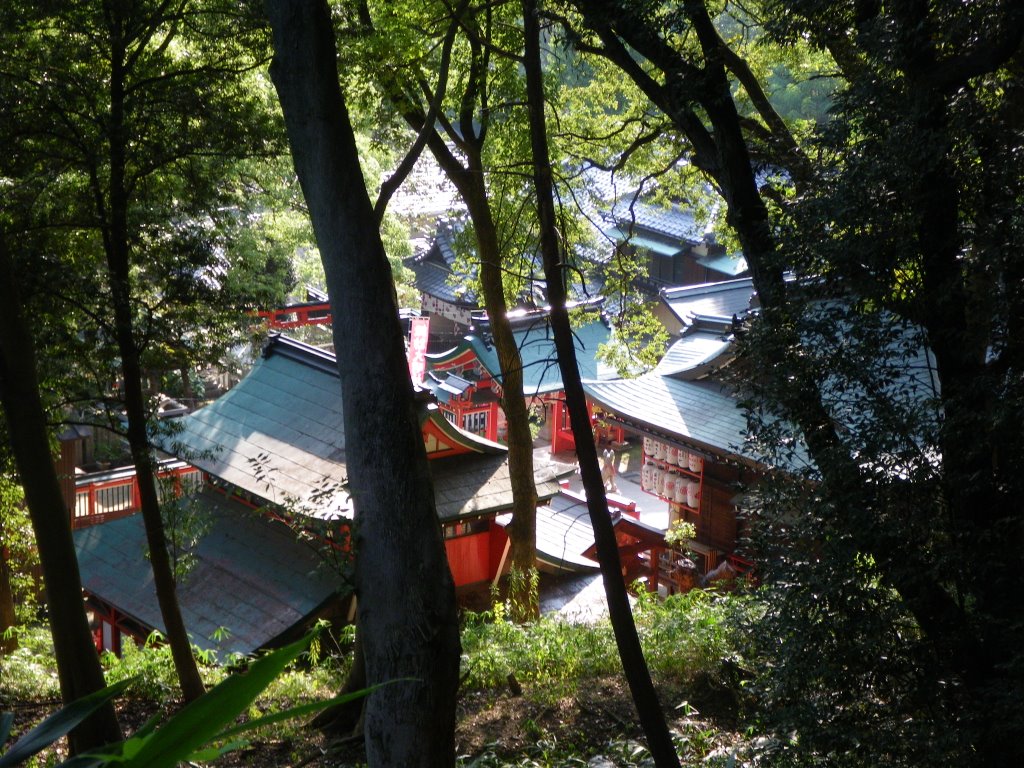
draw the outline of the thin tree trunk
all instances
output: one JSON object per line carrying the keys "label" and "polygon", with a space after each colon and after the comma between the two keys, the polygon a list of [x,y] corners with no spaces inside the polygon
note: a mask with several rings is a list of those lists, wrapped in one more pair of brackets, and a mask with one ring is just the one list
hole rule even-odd
{"label": "thin tree trunk", "polygon": [[109,224],[103,235],[111,293],[115,335],[121,359],[121,368],[124,381],[124,404],[128,423],[127,436],[136,472],[142,514],[154,579],[154,585],[167,639],[185,702],[192,701],[205,693],[176,596],[176,587],[169,556],[157,489],[155,471],[147,429],[147,418],[140,354],[134,331],[127,220],[129,203],[125,185],[125,73],[123,65],[125,55],[117,24],[112,24],[112,43],[110,96],[111,104],[109,150]]}
{"label": "thin tree trunk", "polygon": [[16,611],[11,580],[11,569],[8,561],[9,553],[7,547],[2,545],[3,539],[2,523],[0,523],[0,655],[8,654],[18,647],[17,634],[12,632],[8,637],[7,631],[16,626]]}
{"label": "thin tree trunk", "polygon": [[501,404],[506,416],[510,479],[513,497],[513,517],[508,529],[511,545],[511,568],[513,572],[508,593],[515,620],[526,621],[539,616],[539,599],[530,576],[536,569],[536,518],[537,496],[534,474],[533,446],[524,391],[524,375],[522,359],[507,313],[502,270],[502,253],[484,181],[485,176],[478,152],[470,152],[469,171],[457,186],[466,203],[474,224],[480,260],[479,278],[501,372],[502,393]]}
{"label": "thin tree trunk", "polygon": [[417,410],[407,368],[394,288],[388,263],[362,179],[355,139],[338,82],[337,56],[327,3],[295,0],[267,0],[276,53],[270,70],[283,110],[294,161],[322,255],[333,312],[333,327],[342,391],[349,487],[355,506],[356,593],[368,684],[389,683],[367,698],[364,730],[367,756],[370,766],[451,766],[454,762],[454,727],[460,648],[453,584],[447,562]]}
{"label": "thin tree trunk", "polygon": [[[63,702],[67,704],[104,687],[105,682],[84,609],[81,580],[68,515],[50,450],[47,423],[40,396],[36,368],[36,357],[31,333],[24,323],[11,255],[0,237],[0,310],[4,314],[0,326],[0,396],[6,416],[9,438],[23,487],[42,567],[50,625]],[[106,704],[68,735],[70,747],[75,754],[122,739],[113,704]]]}
{"label": "thin tree trunk", "polygon": [[509,320],[503,280],[502,251],[487,191],[479,145],[467,148],[468,161],[464,168],[450,152],[436,131],[427,142],[441,168],[456,188],[466,205],[475,232],[480,266],[479,278],[501,375],[502,394],[501,405],[506,417],[509,469],[513,498],[513,518],[508,530],[511,543],[511,567],[518,576],[512,580],[509,598],[515,609],[515,619],[527,620],[539,615],[539,602],[528,577],[536,568],[536,518],[537,496],[534,472],[533,444],[523,387],[523,362]]}
{"label": "thin tree trunk", "polygon": [[584,392],[576,360],[574,343],[566,305],[566,265],[561,257],[554,205],[552,177],[548,153],[540,49],[540,33],[535,0],[522,0],[524,23],[526,88],[541,239],[541,248],[551,310],[551,321],[583,484],[585,488],[610,615],[624,671],[655,763],[661,768],[679,767],[679,761],[648,670],[626,595],[618,549],[609,511]]}
{"label": "thin tree trunk", "polygon": [[[493,211],[488,197],[486,179],[481,155],[484,131],[464,122],[462,145],[467,157],[465,164],[453,154],[440,134],[428,120],[440,95],[436,93],[430,110],[425,114],[403,96],[402,84],[391,78],[393,104],[401,111],[410,127],[418,132],[418,140],[424,140],[441,169],[455,187],[467,208],[475,233],[480,264],[479,279],[500,368],[502,393],[501,405],[506,417],[509,470],[513,500],[512,521],[507,530],[511,541],[511,569],[517,575],[510,580],[509,598],[514,608],[514,620],[528,620],[539,615],[539,605],[531,576],[536,572],[536,518],[537,496],[534,471],[533,443],[523,386],[523,362],[507,314],[503,274],[503,255]],[[468,4],[464,2],[452,10],[455,21],[459,21]],[[438,92],[447,82],[447,72],[441,72]]]}

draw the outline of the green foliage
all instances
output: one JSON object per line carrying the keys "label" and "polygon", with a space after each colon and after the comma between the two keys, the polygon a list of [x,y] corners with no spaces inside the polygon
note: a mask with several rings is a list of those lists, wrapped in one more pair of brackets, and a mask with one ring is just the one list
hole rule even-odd
{"label": "green foliage", "polygon": [[[521,625],[511,622],[503,603],[488,612],[468,615],[463,628],[464,684],[474,688],[493,688],[503,686],[509,674],[514,674],[521,683],[529,684],[529,695],[548,700],[572,694],[580,682],[604,675],[618,674],[619,668],[618,654],[610,625],[605,621],[592,624],[570,624],[555,618],[543,617],[533,623]],[[642,591],[635,610],[636,621],[649,666],[659,676],[682,683],[691,682],[698,678],[721,680],[723,662],[737,659],[736,638],[732,631],[738,616],[745,615],[749,608],[745,598],[718,595],[695,590],[687,595],[674,596],[664,601]]]}
{"label": "green foliage", "polygon": [[539,573],[535,567],[525,572],[514,566],[508,572],[507,587],[509,598],[505,602],[503,614],[508,616],[513,622],[520,623],[532,620],[537,616],[539,601]]}
{"label": "green foliage", "polygon": [[665,542],[685,555],[688,550],[690,542],[696,538],[696,526],[691,522],[680,520],[676,520],[665,533]]}
{"label": "green foliage", "polygon": [[634,612],[649,666],[654,674],[662,677],[691,683],[698,679],[713,681],[725,688],[733,683],[727,678],[724,665],[739,663],[738,638],[735,629],[740,618],[748,615],[751,609],[745,596],[724,595],[697,589],[682,595],[673,595],[663,601],[645,590],[640,590]]}
{"label": "green foliage", "polygon": [[4,136],[9,139],[0,174],[16,191],[0,225],[14,243],[26,305],[31,307],[50,389],[72,393],[64,400],[112,398],[118,354],[113,350],[113,291],[103,263],[113,250],[127,252],[135,340],[146,372],[188,369],[212,359],[245,336],[248,309],[281,302],[292,281],[288,257],[260,232],[260,208],[273,198],[268,189],[279,183],[262,160],[279,152],[283,135],[267,79],[256,70],[266,53],[266,38],[257,17],[235,4],[206,0],[180,7],[151,1],[103,9],[99,3],[79,3],[58,10],[50,3],[3,8],[3,49],[13,52],[0,78],[0,94],[19,105],[4,118]]}
{"label": "green foliage", "polygon": [[[108,682],[132,681],[129,694],[154,701],[172,701],[177,697],[179,686],[170,647],[159,633],[154,630],[141,647],[131,642],[124,642],[120,658],[109,651],[103,654],[101,660],[105,669]],[[224,670],[212,663],[216,659],[206,658],[208,662],[199,666],[206,685],[214,684],[223,679]]]}
{"label": "green foliage", "polygon": [[0,668],[0,708],[19,702],[43,699],[60,700],[60,689],[54,660],[53,641],[48,627],[29,624],[18,628],[18,648],[4,656]]}
{"label": "green foliage", "polygon": [[33,532],[21,487],[12,476],[0,473],[0,531],[4,556],[9,570],[16,620],[20,624],[31,621],[38,610],[39,587],[32,573],[39,563]]}
{"label": "green foliage", "polygon": [[194,496],[185,495],[174,499],[173,476],[159,480],[161,495],[161,515],[163,519],[172,571],[175,582],[180,585],[184,583],[197,562],[195,551],[201,540],[212,529],[213,521],[204,511],[202,503]]}
{"label": "green foliage", "polygon": [[468,615],[462,635],[466,685],[473,688],[494,688],[504,684],[509,674],[514,674],[521,683],[530,684],[530,695],[548,699],[556,699],[573,691],[582,678],[612,673],[617,669],[618,659],[610,626],[604,623],[593,626],[573,625],[543,617],[533,624],[520,625],[508,620],[503,604],[498,604],[491,612]]}
{"label": "green foliage", "polygon": [[[239,724],[232,724],[268,686],[286,674],[286,669],[308,648],[308,637],[254,660],[244,672],[225,677],[213,688],[162,723],[152,720],[127,740],[72,759],[64,764],[70,767],[120,765],[141,768],[173,767],[184,761],[212,761],[245,745],[245,741],[238,738],[242,734],[315,713],[326,707],[343,703],[366,695],[369,690],[323,700],[308,701],[259,715]],[[0,761],[0,766],[17,765],[65,734],[95,707],[132,686],[135,680],[125,679],[60,710],[20,739]],[[6,719],[1,724],[9,728],[10,721]]]}

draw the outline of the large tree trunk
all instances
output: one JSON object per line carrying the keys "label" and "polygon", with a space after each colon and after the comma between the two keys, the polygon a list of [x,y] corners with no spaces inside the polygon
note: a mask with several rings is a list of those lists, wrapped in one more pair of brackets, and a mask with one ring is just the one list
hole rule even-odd
{"label": "large tree trunk", "polygon": [[[20,310],[21,305],[11,256],[0,238],[0,353],[0,396],[6,416],[9,438],[26,498],[43,572],[50,624],[63,702],[67,704],[104,687],[104,678],[85,613],[81,583],[68,515],[50,450],[47,423],[39,392],[35,352],[30,331],[23,321]],[[122,739],[113,704],[107,704],[86,720],[69,735],[71,752],[78,753]]]}
{"label": "large tree trunk", "polygon": [[129,204],[125,183],[125,72],[123,64],[126,55],[117,24],[112,24],[111,88],[109,196],[110,220],[104,239],[114,318],[114,329],[120,355],[124,387],[124,404],[128,423],[127,436],[136,470],[141,509],[154,579],[154,585],[168,643],[185,701],[192,701],[203,694],[204,690],[177,599],[175,582],[169,556],[157,489],[154,463],[147,430],[147,415],[139,350],[134,331],[127,216]]}
{"label": "large tree trunk", "polygon": [[391,273],[362,179],[355,140],[339,85],[332,25],[325,1],[267,0],[276,50],[271,72],[282,105],[293,157],[324,263],[333,312],[333,329],[342,390],[350,487],[355,506],[356,593],[368,684],[391,683],[370,695],[365,708],[365,737],[368,762],[376,766],[438,766],[454,764],[455,706],[460,650],[453,584],[447,562],[411,382],[408,374]]}
{"label": "large tree trunk", "polygon": [[540,48],[540,33],[535,0],[522,0],[525,40],[525,68],[533,163],[541,237],[541,249],[551,308],[551,322],[582,479],[586,494],[611,619],[621,660],[651,753],[659,767],[679,766],[679,761],[648,670],[627,598],[616,539],[611,520],[585,396],[576,360],[574,343],[566,305],[566,264],[561,255],[555,212],[551,168],[548,154]]}

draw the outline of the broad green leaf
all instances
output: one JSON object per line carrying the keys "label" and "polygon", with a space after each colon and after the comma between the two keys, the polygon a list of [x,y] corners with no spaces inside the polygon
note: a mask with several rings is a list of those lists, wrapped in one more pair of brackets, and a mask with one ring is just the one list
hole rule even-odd
{"label": "broad green leaf", "polygon": [[229,677],[197,700],[191,703],[147,737],[142,747],[134,756],[123,763],[126,768],[171,768],[216,737],[221,730],[243,712],[262,690],[305,650],[309,642],[308,637],[275,651],[254,662],[246,673]]}
{"label": "broad green leaf", "polygon": [[216,740],[227,738],[254,729],[313,713],[366,696],[370,693],[388,683],[370,687],[362,690],[328,699],[311,702],[242,723],[227,729],[216,736]]}
{"label": "broad green leaf", "polygon": [[13,724],[14,716],[12,712],[4,712],[0,714],[0,743],[6,743],[11,728]]}

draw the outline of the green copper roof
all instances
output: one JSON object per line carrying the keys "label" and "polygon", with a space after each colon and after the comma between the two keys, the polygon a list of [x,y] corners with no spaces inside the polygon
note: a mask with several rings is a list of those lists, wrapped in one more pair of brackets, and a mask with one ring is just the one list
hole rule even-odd
{"label": "green copper roof", "polygon": [[[269,645],[345,588],[339,575],[327,568],[324,561],[307,542],[299,541],[293,531],[210,489],[191,498],[192,512],[211,523],[195,549],[196,563],[176,589],[185,624],[195,645],[223,653],[249,653]],[[84,588],[145,626],[165,630],[157,603],[142,519],[138,514],[74,531],[74,539]]]}

